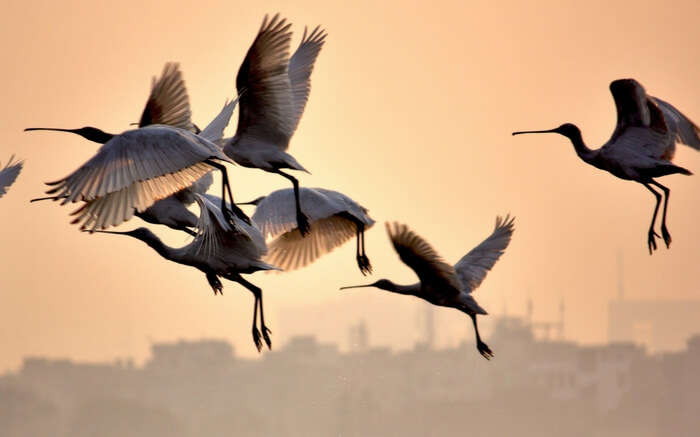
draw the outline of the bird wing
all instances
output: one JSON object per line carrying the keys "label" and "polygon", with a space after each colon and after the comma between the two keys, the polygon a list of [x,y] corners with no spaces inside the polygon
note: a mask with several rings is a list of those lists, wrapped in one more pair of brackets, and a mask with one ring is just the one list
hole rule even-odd
{"label": "bird wing", "polygon": [[619,137],[623,135],[626,129],[630,127],[648,127],[651,122],[651,115],[648,108],[646,92],[640,83],[633,79],[619,79],[610,83],[610,90],[615,102],[617,113],[617,125],[609,142],[611,143]]}
{"label": "bird wing", "polygon": [[151,126],[126,132],[114,138],[100,148],[96,155],[70,175],[58,181],[46,183],[55,187],[46,192],[63,199],[62,203],[84,201],[84,205],[75,212],[76,218],[73,223],[83,222],[82,228],[103,228],[120,223],[132,217],[135,210],[142,211],[159,199],[166,197],[192,184],[212,169],[204,160],[211,158],[229,161],[216,145],[187,131],[165,126]]}
{"label": "bird wing", "polygon": [[18,176],[23,166],[23,161],[17,161],[13,163],[14,155],[12,155],[9,160],[6,164],[5,167],[0,170],[0,197],[7,193],[8,188],[12,185]]}
{"label": "bird wing", "polygon": [[390,224],[386,222],[386,228],[393,245],[401,260],[413,270],[419,278],[423,287],[428,287],[438,293],[453,296],[459,292],[459,284],[453,267],[445,262],[426,241],[409,229],[406,225],[397,223]]}
{"label": "bird wing", "polygon": [[289,62],[288,73],[291,85],[292,95],[292,101],[294,113],[293,131],[295,131],[305,108],[311,88],[311,84],[310,77],[313,70],[316,59],[324,43],[327,35],[325,31],[318,26],[307,36],[307,29],[305,28],[301,43],[292,56]]}
{"label": "bird wing", "polygon": [[507,215],[505,218],[497,217],[494,230],[491,235],[470,251],[457,262],[454,267],[461,286],[462,291],[466,293],[471,293],[480,285],[487,274],[504,252],[510,242],[514,229],[514,219]]}
{"label": "bird wing", "polygon": [[189,99],[182,74],[177,63],[166,63],[161,76],[159,79],[153,78],[151,92],[143,112],[139,123],[139,127],[144,127],[149,125],[160,124],[176,127],[190,131],[195,130],[191,120],[191,113]]}
{"label": "bird wing", "polygon": [[236,137],[247,137],[248,142],[270,144],[286,150],[294,128],[294,113],[290,80],[288,73],[289,55],[291,36],[290,25],[277,14],[270,20],[266,17],[237,74],[236,84],[240,99],[240,110]]}
{"label": "bird wing", "polygon": [[293,230],[281,234],[268,244],[268,254],[263,260],[284,270],[295,270],[310,264],[323,255],[331,251],[356,235],[357,226],[351,221],[336,214],[326,218],[315,220],[308,235],[303,237],[295,225]]}
{"label": "bird wing", "polygon": [[663,118],[669,130],[674,136],[675,141],[682,143],[700,151],[700,128],[672,105],[656,97],[649,97],[656,104],[663,114]]}
{"label": "bird wing", "polygon": [[219,114],[199,133],[200,136],[220,146],[223,146],[222,141],[224,129],[228,126],[235,107],[238,102],[239,97],[234,100],[226,103]]}
{"label": "bird wing", "polygon": [[[271,193],[258,203],[252,219],[260,228],[265,238],[273,238],[297,229],[296,209],[293,188],[277,190]],[[343,213],[350,214],[369,227],[375,222],[367,216],[364,209],[351,199],[339,192],[317,188],[300,187],[299,193],[302,210],[312,223],[312,233],[315,221],[329,218],[336,214]]]}

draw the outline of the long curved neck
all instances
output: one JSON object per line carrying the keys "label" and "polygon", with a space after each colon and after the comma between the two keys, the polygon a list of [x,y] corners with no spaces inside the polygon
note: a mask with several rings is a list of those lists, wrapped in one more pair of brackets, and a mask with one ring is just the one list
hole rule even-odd
{"label": "long curved neck", "polygon": [[583,140],[580,132],[575,132],[570,135],[566,135],[571,141],[578,156],[584,161],[588,163],[591,163],[597,154],[597,150],[593,150],[587,147]]}
{"label": "long curved neck", "polygon": [[420,295],[421,284],[417,283],[408,285],[402,285],[391,282],[391,288],[386,288],[387,291],[389,291],[400,294],[409,295]]}
{"label": "long curved neck", "polygon": [[153,234],[146,235],[130,235],[144,242],[153,249],[160,255],[164,258],[175,262],[182,263],[183,259],[181,253],[176,249],[170,247],[164,244],[158,237]]}

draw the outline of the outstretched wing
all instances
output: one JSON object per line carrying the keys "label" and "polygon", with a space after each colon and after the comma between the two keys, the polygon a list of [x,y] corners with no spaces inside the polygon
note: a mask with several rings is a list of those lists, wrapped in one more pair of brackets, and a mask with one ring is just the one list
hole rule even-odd
{"label": "outstretched wing", "polygon": [[666,124],[669,131],[673,134],[676,141],[696,149],[700,150],[700,128],[672,105],[656,97],[649,97],[658,107],[661,111]]}
{"label": "outstretched wing", "polygon": [[6,164],[5,167],[0,170],[0,197],[7,193],[8,188],[12,185],[18,176],[23,166],[23,161],[17,161],[13,163],[14,155],[12,155],[9,160]]}
{"label": "outstretched wing", "polygon": [[433,291],[453,296],[459,293],[459,287],[454,268],[445,262],[429,244],[403,224],[395,223],[386,223],[386,228],[393,245],[401,260],[416,273],[424,287],[430,287]]}
{"label": "outstretched wing", "polygon": [[311,88],[311,84],[310,77],[313,70],[316,59],[325,41],[327,35],[325,31],[318,26],[307,36],[307,29],[305,28],[301,43],[292,56],[289,62],[288,73],[291,85],[293,110],[294,112],[293,131],[295,131],[305,108]]}
{"label": "outstretched wing", "polygon": [[495,227],[491,235],[470,251],[456,263],[454,267],[463,292],[470,293],[480,285],[487,274],[504,252],[510,242],[514,229],[514,219],[507,215],[505,218],[497,217]]}
{"label": "outstretched wing", "polygon": [[615,102],[617,113],[617,124],[610,141],[612,142],[623,134],[629,127],[648,127],[651,122],[651,115],[648,108],[646,91],[640,83],[633,79],[619,79],[610,83],[610,90]]}
{"label": "outstretched wing", "polygon": [[226,103],[219,114],[199,133],[199,135],[216,144],[223,147],[222,141],[224,129],[228,126],[235,107],[239,100],[239,96],[235,100]]}
{"label": "outstretched wing", "polygon": [[182,74],[177,63],[166,63],[161,76],[157,81],[154,77],[150,94],[139,123],[139,127],[143,127],[154,124],[161,124],[176,127],[190,131],[194,131],[194,126],[191,120],[191,113],[189,99]]}
{"label": "outstretched wing", "polygon": [[196,227],[197,231],[197,235],[193,243],[197,253],[208,256],[218,253],[225,239],[226,233],[233,231],[230,225],[225,218],[219,207],[214,204],[209,198],[199,194],[195,194],[194,198],[200,208],[200,215]]}
{"label": "outstretched wing", "polygon": [[290,25],[277,14],[270,20],[266,17],[237,74],[236,84],[240,99],[240,110],[236,136],[247,136],[249,141],[271,144],[286,149],[294,128],[294,114],[290,80],[288,75],[289,53],[291,37]]}

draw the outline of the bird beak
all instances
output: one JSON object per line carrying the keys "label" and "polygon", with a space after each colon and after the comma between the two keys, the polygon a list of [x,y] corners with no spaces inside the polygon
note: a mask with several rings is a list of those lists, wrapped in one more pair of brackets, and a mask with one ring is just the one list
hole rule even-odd
{"label": "bird beak", "polygon": [[74,132],[74,129],[53,128],[52,128],[25,128],[24,130],[25,132],[30,131],[53,131],[70,132]]}
{"label": "bird beak", "polygon": [[371,287],[375,285],[373,284],[369,284],[365,285],[361,285],[351,286],[340,287],[340,290],[350,289],[357,288]]}
{"label": "bird beak", "polygon": [[109,234],[124,235],[128,235],[128,233],[126,232],[115,231],[95,230],[83,229],[80,231],[84,232],[95,233],[104,233]]}
{"label": "bird beak", "polygon": [[555,129],[545,130],[524,131],[517,131],[512,133],[513,136],[522,134],[539,133],[556,133],[557,131],[556,127]]}
{"label": "bird beak", "polygon": [[133,122],[128,125],[130,126],[139,125],[139,123],[137,122]]}
{"label": "bird beak", "polygon": [[237,202],[234,204],[239,205],[255,205],[255,203],[254,201],[250,201],[248,202]]}

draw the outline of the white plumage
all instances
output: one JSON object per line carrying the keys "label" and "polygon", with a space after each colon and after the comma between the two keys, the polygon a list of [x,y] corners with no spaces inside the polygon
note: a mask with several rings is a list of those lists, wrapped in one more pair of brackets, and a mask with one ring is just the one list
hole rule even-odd
{"label": "white plumage", "polygon": [[267,261],[285,270],[294,270],[305,266],[344,243],[355,235],[357,239],[356,259],[362,274],[371,273],[371,264],[365,253],[364,244],[364,232],[373,226],[375,222],[368,214],[368,210],[341,192],[320,188],[310,188],[302,187],[299,192],[304,214],[308,217],[311,227],[310,234],[302,236],[297,225],[294,193],[292,189],[277,190],[252,202],[257,205],[255,212],[251,218],[260,228],[264,236],[269,239]]}

